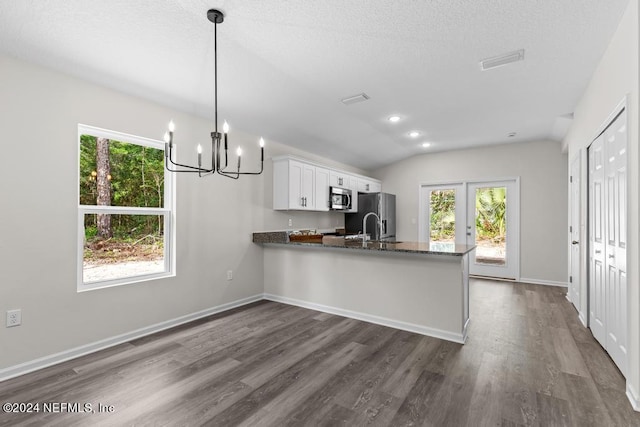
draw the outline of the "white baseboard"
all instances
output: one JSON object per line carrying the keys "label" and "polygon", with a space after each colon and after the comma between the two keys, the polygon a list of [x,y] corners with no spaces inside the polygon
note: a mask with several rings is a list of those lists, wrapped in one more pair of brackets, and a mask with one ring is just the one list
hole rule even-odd
{"label": "white baseboard", "polygon": [[568,287],[568,283],[567,282],[563,282],[544,280],[538,279],[524,278],[520,278],[519,282],[523,283],[532,284],[551,286],[563,287],[567,288]]}
{"label": "white baseboard", "polygon": [[0,370],[0,381],[2,381],[69,360],[110,347],[120,344],[155,333],[186,323],[215,314],[258,301],[263,300],[263,295],[259,294],[250,297],[217,306],[145,327],[123,334],[91,343],[68,350],[33,360],[17,365],[6,368]]}
{"label": "white baseboard", "polygon": [[272,301],[301,307],[350,318],[402,330],[420,334],[458,343],[464,344],[466,337],[466,332],[469,322],[466,323],[462,333],[458,334],[434,328],[430,328],[423,326],[368,314],[319,304],[271,294],[264,294],[264,299]]}
{"label": "white baseboard", "polygon": [[629,383],[627,383],[626,390],[626,395],[632,407],[635,411],[640,412],[640,400],[638,397],[638,395],[633,388]]}
{"label": "white baseboard", "polygon": [[578,317],[583,326],[586,328],[588,327],[585,314],[583,312],[579,312],[579,313]]}

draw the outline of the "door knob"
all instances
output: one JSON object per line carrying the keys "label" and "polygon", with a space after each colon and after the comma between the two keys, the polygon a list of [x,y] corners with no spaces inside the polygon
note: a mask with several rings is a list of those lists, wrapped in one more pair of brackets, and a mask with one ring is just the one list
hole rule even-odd
{"label": "door knob", "polygon": [[579,244],[579,242],[575,240],[573,241],[572,242],[573,245]]}

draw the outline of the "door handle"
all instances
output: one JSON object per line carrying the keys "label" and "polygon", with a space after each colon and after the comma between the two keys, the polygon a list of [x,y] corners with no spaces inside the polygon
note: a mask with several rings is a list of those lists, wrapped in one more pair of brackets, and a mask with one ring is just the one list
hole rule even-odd
{"label": "door handle", "polygon": [[579,242],[575,240],[571,242],[574,246],[575,245],[579,244]]}

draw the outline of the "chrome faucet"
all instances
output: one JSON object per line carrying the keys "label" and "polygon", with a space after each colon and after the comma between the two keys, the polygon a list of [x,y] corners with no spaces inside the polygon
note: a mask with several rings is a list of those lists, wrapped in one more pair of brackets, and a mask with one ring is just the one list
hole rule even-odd
{"label": "chrome faucet", "polygon": [[369,216],[371,215],[376,216],[379,229],[378,239],[380,239],[382,232],[382,223],[379,216],[374,212],[369,212],[364,216],[363,220],[363,224],[362,228],[363,232],[363,245],[367,244],[366,243],[366,238],[367,234],[366,229],[366,223]]}

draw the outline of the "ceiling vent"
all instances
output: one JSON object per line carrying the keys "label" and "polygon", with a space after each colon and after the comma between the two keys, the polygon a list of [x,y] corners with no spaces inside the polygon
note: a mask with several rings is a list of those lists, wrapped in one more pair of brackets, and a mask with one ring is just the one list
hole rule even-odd
{"label": "ceiling vent", "polygon": [[362,93],[342,99],[341,102],[346,105],[349,105],[365,101],[369,99],[368,95],[364,93]]}
{"label": "ceiling vent", "polygon": [[520,49],[520,50],[508,53],[498,56],[490,58],[485,59],[480,62],[481,68],[484,71],[506,65],[515,62],[524,60],[524,49]]}

